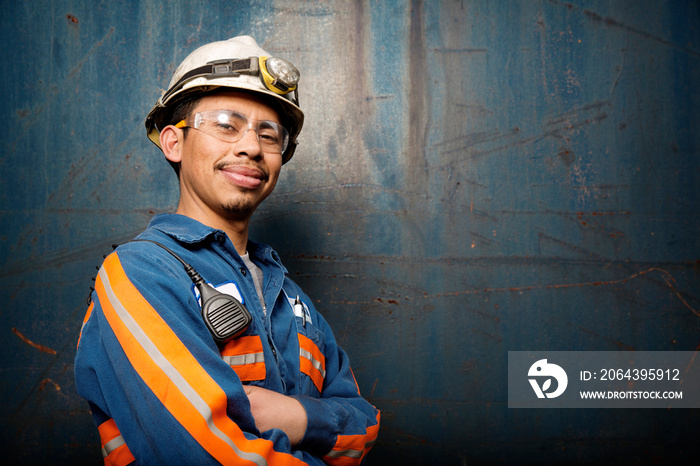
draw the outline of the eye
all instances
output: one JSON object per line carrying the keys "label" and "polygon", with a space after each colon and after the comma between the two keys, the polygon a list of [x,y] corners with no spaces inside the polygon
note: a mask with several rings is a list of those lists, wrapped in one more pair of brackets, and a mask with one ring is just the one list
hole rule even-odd
{"label": "eye", "polygon": [[248,126],[248,122],[247,118],[243,115],[236,112],[230,111],[226,111],[219,114],[218,119],[218,124],[223,127],[237,132]]}
{"label": "eye", "polygon": [[264,130],[259,133],[259,138],[268,142],[272,142],[277,143],[279,139],[278,135],[274,132],[270,130]]}
{"label": "eye", "polygon": [[218,129],[227,130],[234,130],[234,127],[231,125],[227,123],[219,122],[218,121],[216,125]]}
{"label": "eye", "polygon": [[220,114],[217,119],[213,122],[216,129],[223,132],[233,133],[237,132],[240,126],[235,119],[231,118],[225,114]]}
{"label": "eye", "polygon": [[279,131],[272,122],[262,122],[258,130],[259,138],[264,140],[270,142],[278,143],[280,139],[280,133]]}

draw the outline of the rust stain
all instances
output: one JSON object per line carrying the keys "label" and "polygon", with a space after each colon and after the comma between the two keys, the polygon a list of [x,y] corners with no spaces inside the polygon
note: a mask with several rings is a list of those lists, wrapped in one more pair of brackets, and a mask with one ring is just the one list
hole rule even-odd
{"label": "rust stain", "polygon": [[79,22],[79,20],[75,16],[71,14],[67,14],[66,16],[67,20],[74,24],[78,24]]}
{"label": "rust stain", "polygon": [[385,303],[394,304],[399,304],[397,300],[393,299],[384,299],[380,297],[376,297],[378,298],[374,298],[374,301],[382,303],[387,302]]}
{"label": "rust stain", "polygon": [[52,349],[47,347],[33,342],[26,337],[15,328],[13,326],[12,330],[23,342],[41,351],[52,355],[56,355],[58,353]]}
{"label": "rust stain", "polygon": [[48,378],[41,381],[39,386],[38,389],[40,391],[44,390],[45,386],[48,384],[53,386],[53,387],[56,391],[60,391],[61,389],[60,385],[51,379]]}
{"label": "rust stain", "polygon": [[[609,231],[604,227],[597,222],[590,219],[591,218],[586,217],[584,212],[577,212],[576,216],[578,219],[580,224],[585,227],[600,229],[603,233],[607,233],[611,237],[615,238],[624,236],[623,232],[615,231]],[[622,215],[629,216],[631,212],[624,211],[622,212],[590,212],[589,215],[593,217],[611,216],[615,216]]]}
{"label": "rust stain", "polygon": [[369,396],[370,398],[373,397],[375,390],[379,380],[380,379],[376,378],[371,389]]}

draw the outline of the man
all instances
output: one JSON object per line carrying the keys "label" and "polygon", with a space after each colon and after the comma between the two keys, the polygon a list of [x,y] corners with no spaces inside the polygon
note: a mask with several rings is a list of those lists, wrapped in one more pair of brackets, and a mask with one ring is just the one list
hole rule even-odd
{"label": "man", "polygon": [[179,175],[180,198],[176,214],[154,216],[146,231],[108,256],[100,269],[80,337],[75,365],[77,391],[88,400],[101,437],[105,465],[140,464],[359,464],[374,443],[379,425],[379,412],[361,397],[344,351],[338,347],[330,328],[301,289],[288,278],[277,254],[268,246],[248,239],[249,220],[259,204],[273,191],[283,164],[291,158],[304,120],[296,96],[298,73],[290,63],[271,57],[247,35],[205,45],[188,56],[174,74],[169,87],[146,119],[147,132]]}

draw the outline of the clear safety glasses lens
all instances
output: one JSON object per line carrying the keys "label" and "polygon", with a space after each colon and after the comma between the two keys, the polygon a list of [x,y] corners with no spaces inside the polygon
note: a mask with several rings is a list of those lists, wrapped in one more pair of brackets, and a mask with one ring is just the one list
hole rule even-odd
{"label": "clear safety glasses lens", "polygon": [[227,110],[214,110],[212,111],[199,112],[185,120],[180,121],[176,126],[180,128],[191,127],[222,141],[232,143],[238,142],[250,129],[254,130],[263,151],[269,153],[284,153],[288,145],[289,135],[288,130],[278,123],[266,120],[253,120],[238,112]]}

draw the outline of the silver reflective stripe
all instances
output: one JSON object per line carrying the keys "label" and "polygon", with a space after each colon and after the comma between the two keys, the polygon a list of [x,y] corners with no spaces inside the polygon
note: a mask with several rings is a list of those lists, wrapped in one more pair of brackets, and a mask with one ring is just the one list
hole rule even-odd
{"label": "silver reflective stripe", "polygon": [[332,450],[325,456],[336,458],[340,457],[359,458],[362,456],[363,451],[357,450],[352,450],[336,451]]}
{"label": "silver reflective stripe", "polygon": [[313,367],[317,369],[321,374],[325,380],[326,372],[323,368],[322,363],[314,358],[312,354],[308,351],[302,348],[300,348],[300,356],[301,356],[311,361]]}
{"label": "silver reflective stripe", "polygon": [[104,445],[102,452],[103,458],[105,458],[115,450],[121,446],[125,444],[123,437],[119,435]]}
{"label": "silver reflective stripe", "polygon": [[240,450],[236,444],[214,424],[212,411],[206,402],[167,359],[160,351],[146,333],[138,324],[119,300],[111,286],[104,267],[99,270],[99,276],[104,286],[109,301],[124,324],[135,339],[153,361],[167,376],[205,420],[210,431],[232,448],[239,457],[250,461],[259,466],[268,466],[265,458],[258,454]]}
{"label": "silver reflective stripe", "polygon": [[260,352],[261,353],[256,353],[234,356],[222,356],[222,358],[225,362],[231,366],[235,366],[251,364],[257,363],[264,362],[264,353]]}
{"label": "silver reflective stripe", "polygon": [[324,456],[335,458],[342,457],[356,458],[360,458],[365,450],[372,447],[375,443],[376,439],[366,443],[364,450],[348,450],[338,451],[332,450]]}

